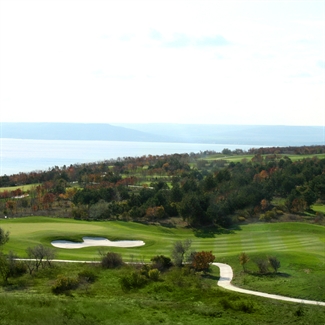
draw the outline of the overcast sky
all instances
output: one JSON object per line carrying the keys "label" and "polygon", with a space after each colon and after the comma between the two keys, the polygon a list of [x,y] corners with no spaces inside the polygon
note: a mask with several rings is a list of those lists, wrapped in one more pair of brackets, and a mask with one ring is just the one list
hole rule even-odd
{"label": "overcast sky", "polygon": [[5,122],[68,122],[139,123],[163,122],[178,123],[308,125],[325,125],[325,1],[310,0],[306,1],[190,1],[164,0],[138,1],[54,0],[30,1],[0,0],[0,121]]}

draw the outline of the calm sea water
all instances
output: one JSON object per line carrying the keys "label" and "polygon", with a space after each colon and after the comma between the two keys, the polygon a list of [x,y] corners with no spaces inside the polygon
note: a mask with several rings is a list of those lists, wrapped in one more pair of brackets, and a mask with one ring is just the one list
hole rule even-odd
{"label": "calm sea water", "polygon": [[[208,144],[172,143],[138,142],[104,141],[81,141],[59,140],[42,140],[10,139],[2,138],[0,141],[0,176],[9,175],[21,172],[29,172],[37,170],[47,170],[55,166],[61,167],[64,165],[69,166],[70,164],[102,161],[109,159],[115,159],[119,157],[133,157],[147,155],[158,155],[178,153],[196,153],[207,150],[213,150],[220,153],[225,147],[231,150],[237,149],[248,150],[254,146],[250,145]],[[263,147],[263,145],[258,146],[256,144],[254,147]]]}

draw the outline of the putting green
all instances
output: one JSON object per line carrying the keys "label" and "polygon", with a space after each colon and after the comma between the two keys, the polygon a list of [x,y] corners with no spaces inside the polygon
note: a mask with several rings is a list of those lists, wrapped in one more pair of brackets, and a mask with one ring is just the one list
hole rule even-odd
{"label": "putting green", "polygon": [[[0,227],[10,232],[10,240],[3,248],[4,252],[13,251],[20,257],[26,257],[26,248],[41,244],[51,247],[51,242],[55,240],[68,240],[81,243],[83,237],[104,237],[111,241],[132,240],[144,241],[146,245],[139,247],[102,247],[101,250],[119,252],[125,260],[137,259],[147,261],[154,256],[160,254],[170,256],[174,241],[192,239],[192,250],[201,251],[212,251],[217,258],[237,255],[244,251],[248,253],[264,253],[270,255],[282,252],[308,255],[323,261],[325,257],[325,227],[316,225],[301,223],[286,223],[268,224],[260,223],[241,226],[240,230],[236,230],[229,234],[215,234],[208,238],[196,237],[192,229],[169,228],[158,226],[150,226],[132,222],[113,221],[101,222],[92,222],[43,217],[30,217],[26,218],[0,220]],[[87,247],[80,249],[68,250],[60,248],[55,248],[57,258],[62,259],[91,260],[98,259],[98,247]]]}

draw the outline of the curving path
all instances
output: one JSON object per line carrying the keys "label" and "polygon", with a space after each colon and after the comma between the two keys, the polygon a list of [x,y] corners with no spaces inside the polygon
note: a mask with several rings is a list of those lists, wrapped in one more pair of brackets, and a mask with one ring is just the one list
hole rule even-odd
{"label": "curving path", "polygon": [[325,306],[325,302],[314,301],[312,300],[308,300],[293,298],[288,297],[279,295],[271,294],[255,291],[244,289],[234,286],[230,283],[233,277],[233,272],[232,268],[228,264],[220,263],[212,263],[212,265],[219,267],[220,271],[220,277],[218,283],[218,285],[228,290],[229,290],[242,293],[247,294],[273,299],[292,302],[299,303],[316,305]]}

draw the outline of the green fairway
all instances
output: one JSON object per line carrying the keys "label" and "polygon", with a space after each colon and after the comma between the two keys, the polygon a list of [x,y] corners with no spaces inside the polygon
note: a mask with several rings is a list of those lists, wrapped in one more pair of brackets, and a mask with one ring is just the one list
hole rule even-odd
{"label": "green fairway", "polygon": [[[279,252],[306,254],[321,259],[325,259],[325,230],[323,226],[299,223],[254,224],[244,225],[238,230],[234,230],[228,234],[215,234],[209,233],[209,236],[195,236],[193,229],[183,229],[149,225],[144,225],[139,223],[118,221],[98,222],[77,221],[75,220],[39,217],[30,217],[26,218],[1,220],[0,227],[10,232],[10,240],[5,247],[6,252],[11,250],[24,257],[26,247],[41,244],[51,247],[51,241],[59,239],[82,241],[82,237],[87,236],[93,237],[97,236],[104,237],[110,240],[141,240],[145,241],[145,246],[130,248],[109,248],[109,250],[120,252],[127,261],[132,256],[139,259],[149,260],[153,256],[159,254],[170,255],[173,243],[178,240],[183,240],[188,238],[192,240],[192,249],[198,251],[205,250],[212,251],[218,258],[232,256],[244,251],[248,253],[256,253],[275,254]],[[89,247],[75,250],[54,248],[58,258],[63,259],[91,260],[97,257],[98,247]]]}

